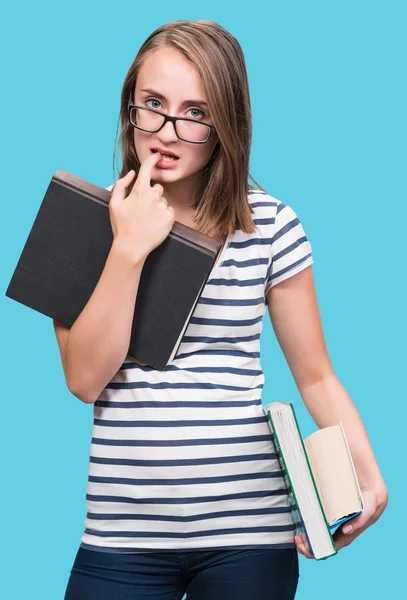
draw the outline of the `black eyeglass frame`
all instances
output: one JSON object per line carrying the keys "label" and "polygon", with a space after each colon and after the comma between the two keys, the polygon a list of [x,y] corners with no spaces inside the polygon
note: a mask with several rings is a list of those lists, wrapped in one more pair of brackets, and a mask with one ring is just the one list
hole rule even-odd
{"label": "black eyeglass frame", "polygon": [[[131,125],[139,130],[151,133],[156,133],[160,131],[165,125],[169,121],[173,123],[175,132],[178,138],[189,143],[198,144],[203,144],[207,142],[215,130],[215,126],[205,123],[199,123],[205,126],[209,129],[209,134],[206,140],[202,141],[195,141],[187,140],[178,135],[176,124],[177,120],[183,120],[196,123],[199,122],[193,119],[178,117],[174,117],[153,109],[148,108],[136,105],[131,102],[132,96],[131,92],[129,96],[128,107],[127,106],[129,120]],[[130,113],[132,108],[144,110],[160,115],[164,117],[164,121],[158,129],[154,131],[147,130],[140,127],[136,125],[131,121],[130,117]]]}

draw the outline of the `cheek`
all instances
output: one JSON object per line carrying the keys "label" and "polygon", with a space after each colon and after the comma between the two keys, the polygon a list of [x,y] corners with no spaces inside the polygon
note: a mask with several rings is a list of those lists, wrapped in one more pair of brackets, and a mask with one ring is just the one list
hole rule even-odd
{"label": "cheek", "polygon": [[213,145],[209,146],[199,147],[195,150],[191,151],[189,158],[189,164],[197,168],[196,170],[203,168],[208,162],[213,152]]}
{"label": "cheek", "polygon": [[135,128],[134,129],[133,138],[135,146],[136,147],[140,146],[140,144],[142,141],[142,132],[141,132]]}
{"label": "cheek", "polygon": [[148,144],[148,139],[147,135],[140,131],[134,128],[133,138],[133,142],[136,153],[138,157],[141,162],[148,152],[149,147]]}

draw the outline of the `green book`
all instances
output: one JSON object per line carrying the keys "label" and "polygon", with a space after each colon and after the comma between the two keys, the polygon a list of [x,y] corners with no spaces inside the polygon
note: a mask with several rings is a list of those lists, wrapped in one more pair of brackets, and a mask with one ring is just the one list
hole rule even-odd
{"label": "green book", "polygon": [[303,440],[293,406],[290,402],[272,402],[263,406],[270,428],[284,478],[292,511],[296,534],[300,535],[305,533],[312,554],[316,560],[326,559],[337,554],[333,537],[334,532],[344,523],[360,514],[364,507],[363,500],[356,472],[343,426],[341,422],[336,425],[320,429]]}

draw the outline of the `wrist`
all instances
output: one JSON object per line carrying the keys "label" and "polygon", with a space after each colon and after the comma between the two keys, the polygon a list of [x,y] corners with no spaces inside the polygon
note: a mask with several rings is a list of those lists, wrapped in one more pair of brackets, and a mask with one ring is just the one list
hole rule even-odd
{"label": "wrist", "polygon": [[119,257],[121,261],[125,261],[131,266],[137,267],[138,266],[142,267],[148,255],[142,249],[138,247],[134,244],[130,248],[128,243],[124,243],[121,239],[114,239],[111,249],[111,253]]}

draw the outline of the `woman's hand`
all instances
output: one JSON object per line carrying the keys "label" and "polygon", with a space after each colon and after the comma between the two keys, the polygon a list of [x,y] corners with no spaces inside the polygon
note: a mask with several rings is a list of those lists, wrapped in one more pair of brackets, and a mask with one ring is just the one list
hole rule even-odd
{"label": "woman's hand", "polygon": [[[361,488],[364,504],[364,508],[361,514],[345,523],[339,528],[335,532],[333,536],[335,545],[337,551],[348,545],[379,518],[387,505],[388,499],[387,490],[379,490],[372,488]],[[307,558],[314,558],[311,553],[306,537],[305,532],[304,534],[295,536],[295,541],[298,551]],[[351,529],[348,533],[349,526]]]}
{"label": "woman's hand", "polygon": [[115,245],[125,250],[128,255],[133,256],[135,260],[147,257],[151,251],[163,242],[169,234],[175,220],[174,209],[169,205],[163,195],[164,187],[160,184],[151,185],[152,173],[153,169],[162,157],[158,151],[147,156],[141,164],[137,178],[130,193],[126,196],[129,187],[134,178],[135,171],[131,170],[126,175],[115,182],[109,205],[109,213]]}

